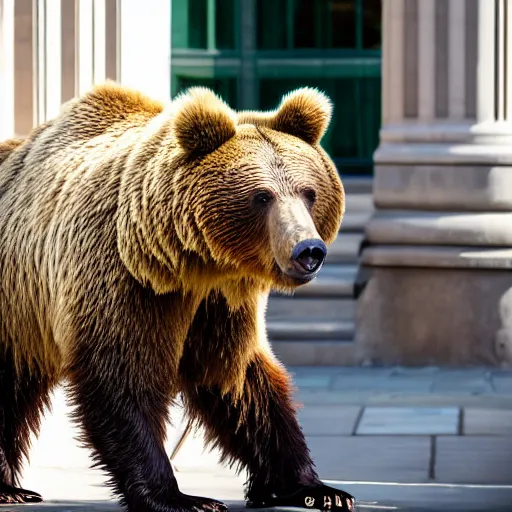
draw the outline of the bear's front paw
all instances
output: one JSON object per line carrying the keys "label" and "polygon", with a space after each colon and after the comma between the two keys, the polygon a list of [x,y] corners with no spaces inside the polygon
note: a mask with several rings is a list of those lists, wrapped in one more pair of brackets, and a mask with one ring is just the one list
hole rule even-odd
{"label": "bear's front paw", "polygon": [[33,491],[15,487],[4,483],[0,483],[0,505],[7,504],[37,503],[42,501],[41,495]]}
{"label": "bear's front paw", "polygon": [[148,496],[147,494],[143,496],[136,496],[132,495],[126,502],[128,510],[151,512],[228,512],[228,507],[223,503],[213,499],[196,496],[187,495],[178,491],[176,494],[163,500]]}
{"label": "bear's front paw", "polygon": [[202,512],[228,512],[228,507],[223,503],[213,499],[187,495],[185,494],[180,494],[175,504],[176,508],[189,511]]}
{"label": "bear's front paw", "polygon": [[273,494],[260,500],[252,499],[247,501],[247,508],[263,508],[279,506],[296,507],[326,511],[347,511],[356,512],[355,498],[351,495],[343,491],[321,484],[316,484],[311,486],[305,486],[290,494],[286,494],[279,495]]}

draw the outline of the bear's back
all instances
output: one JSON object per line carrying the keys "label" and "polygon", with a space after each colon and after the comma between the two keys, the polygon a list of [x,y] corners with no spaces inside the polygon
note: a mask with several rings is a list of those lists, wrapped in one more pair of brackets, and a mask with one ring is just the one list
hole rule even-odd
{"label": "bear's back", "polygon": [[64,284],[63,277],[73,269],[82,268],[81,279],[92,279],[94,274],[85,268],[104,268],[116,258],[116,237],[115,226],[120,184],[126,162],[148,125],[163,109],[161,104],[115,84],[105,84],[64,105],[59,116],[43,125],[36,127],[25,140],[6,141],[0,145],[0,264],[1,284],[9,304],[0,304],[0,318],[16,318],[16,312],[10,308],[23,306],[24,314],[18,321],[37,326],[34,313],[29,311],[29,304],[43,309],[49,305],[56,286]]}

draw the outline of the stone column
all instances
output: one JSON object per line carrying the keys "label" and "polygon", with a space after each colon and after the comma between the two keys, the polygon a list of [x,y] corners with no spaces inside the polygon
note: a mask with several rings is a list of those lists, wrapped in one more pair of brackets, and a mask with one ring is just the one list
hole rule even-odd
{"label": "stone column", "polygon": [[358,303],[356,340],[362,359],[401,364],[499,364],[512,359],[512,0],[383,0],[383,122],[380,145],[375,154],[374,202],[377,210],[366,229],[367,245],[362,253],[361,267],[366,283]]}
{"label": "stone column", "polygon": [[0,138],[2,139],[26,133],[33,125],[36,115],[34,108],[35,102],[35,58],[33,50],[35,46],[35,36],[33,28],[36,24],[36,10],[32,0],[0,0]]}
{"label": "stone column", "polygon": [[96,84],[111,79],[140,89],[160,99],[168,100],[170,96],[171,10],[169,1],[149,2],[142,7],[139,0],[0,0],[0,140],[15,136],[24,136],[35,126],[58,114],[61,104]]}

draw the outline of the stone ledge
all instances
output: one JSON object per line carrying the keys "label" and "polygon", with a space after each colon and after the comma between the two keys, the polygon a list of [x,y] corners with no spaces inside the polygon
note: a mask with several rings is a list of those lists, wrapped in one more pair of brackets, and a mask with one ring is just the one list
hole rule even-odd
{"label": "stone ledge", "polygon": [[314,321],[318,320],[323,321],[344,321],[353,320],[355,313],[355,301],[350,298],[338,297],[289,297],[271,296],[269,300],[266,314],[267,322],[275,320],[300,321]]}
{"label": "stone ledge", "polygon": [[350,211],[346,212],[340,227],[340,235],[347,233],[359,232],[364,231],[365,226],[370,219],[372,215],[372,211],[370,210],[366,212]]}
{"label": "stone ledge", "polygon": [[288,340],[286,341],[272,341],[271,344],[272,349],[276,356],[287,365],[304,366],[339,366],[340,364],[351,365],[356,365],[360,363],[360,358],[358,355],[358,349],[353,341],[331,340],[314,340],[306,341]]}
{"label": "stone ledge", "polygon": [[298,297],[320,297],[324,298],[333,297],[339,297],[352,298],[354,289],[354,284],[358,269],[357,265],[340,265],[330,264],[324,266],[316,279],[307,284],[296,289],[293,296]]}
{"label": "stone ledge", "polygon": [[352,195],[356,195],[371,194],[372,190],[373,176],[362,176],[344,175],[342,166],[339,171],[343,184],[346,196]]}
{"label": "stone ledge", "polygon": [[382,245],[373,247],[368,247],[362,252],[361,265],[380,267],[407,267],[442,268],[500,270],[512,270],[512,248],[493,248],[489,249],[470,247],[426,246],[398,245]]}
{"label": "stone ledge", "polygon": [[[373,200],[371,187],[368,193],[363,193],[359,194],[346,192],[345,199],[345,208],[347,213],[349,212],[353,213],[355,212],[362,213],[371,212],[373,209]],[[371,184],[374,182],[372,180]]]}
{"label": "stone ledge", "polygon": [[427,143],[410,142],[412,143],[382,143],[374,154],[374,160],[376,164],[404,164],[419,165],[423,164],[454,165],[512,165],[512,146],[508,144],[487,144]]}
{"label": "stone ledge", "polygon": [[268,335],[271,340],[293,340],[297,341],[302,340],[306,341],[313,340],[352,340],[354,335],[354,322],[349,320],[341,321],[309,319],[305,321],[277,319],[269,319],[267,326]]}
{"label": "stone ledge", "polygon": [[452,212],[396,211],[378,210],[366,226],[366,235],[369,242],[377,244],[401,244],[479,246],[512,246],[512,213]]}
{"label": "stone ledge", "polygon": [[380,140],[384,143],[442,143],[506,145],[510,147],[512,143],[512,136],[509,122],[476,123],[472,120],[459,121],[436,119],[436,123],[423,123],[416,120],[405,120],[399,123],[386,125],[380,131]]}
{"label": "stone ledge", "polygon": [[360,232],[355,233],[341,232],[340,233],[334,242],[328,247],[325,265],[342,264],[349,264],[354,263],[357,259],[359,254],[360,246],[363,240],[364,235]]}
{"label": "stone ledge", "polygon": [[439,211],[512,211],[512,166],[476,165],[473,161],[465,163],[458,160],[451,163],[439,163],[417,159],[413,162],[387,163],[376,163],[374,183],[374,202],[376,208],[383,208]]}

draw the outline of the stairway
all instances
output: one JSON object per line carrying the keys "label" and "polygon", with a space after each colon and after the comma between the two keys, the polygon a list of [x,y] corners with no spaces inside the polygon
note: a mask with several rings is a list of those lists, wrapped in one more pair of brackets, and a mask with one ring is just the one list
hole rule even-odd
{"label": "stairway", "polygon": [[269,340],[275,353],[285,365],[345,365],[355,364],[356,352],[354,348],[355,302],[353,292],[357,269],[359,248],[364,236],[364,226],[373,211],[370,179],[348,179],[344,181],[346,196],[346,211],[339,235],[335,242],[330,246],[326,262],[318,277],[312,282],[298,289],[293,296],[286,296],[275,293],[270,296],[267,312],[267,323]]}

